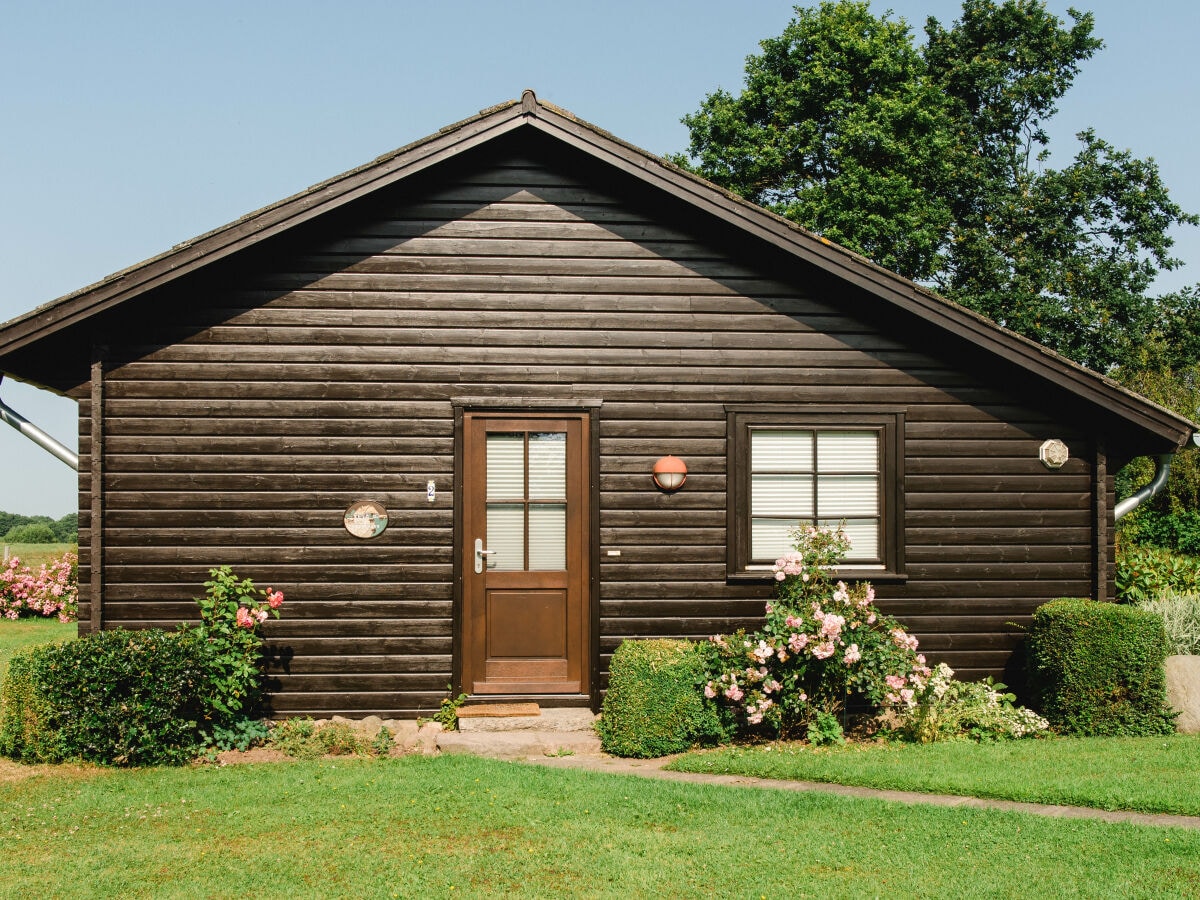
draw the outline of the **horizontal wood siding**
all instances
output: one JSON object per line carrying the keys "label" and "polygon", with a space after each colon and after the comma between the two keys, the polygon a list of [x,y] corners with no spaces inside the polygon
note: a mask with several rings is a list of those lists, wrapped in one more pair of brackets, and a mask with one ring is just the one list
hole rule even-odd
{"label": "horizontal wood siding", "polygon": [[[1036,605],[1058,595],[1087,593],[1092,579],[1092,479],[1086,440],[992,377],[964,371],[921,336],[873,326],[844,297],[795,270],[730,257],[713,238],[612,185],[602,189],[533,155],[492,160],[417,197],[382,203],[257,262],[260,267],[165,292],[152,306],[154,325],[130,322],[104,391],[105,627],[168,624],[191,617],[208,568],[222,564],[288,595],[281,620],[267,622],[276,713],[428,714],[445,694],[452,670],[453,397],[599,399],[600,645],[602,674],[617,643],[629,637],[700,637],[757,624],[771,586],[726,583],[726,403],[777,403],[904,407],[907,583],[880,584],[881,605],[911,624],[934,660],[945,660],[967,677],[1002,673],[1023,622]],[[391,513],[389,528],[378,540],[358,541],[342,528],[343,510],[357,499],[380,499]],[[652,489],[649,467],[665,452],[687,461],[687,486],[671,496]],[[1067,441],[1073,459],[1056,473],[1038,463],[1038,446],[1050,436]],[[88,460],[87,403],[81,405],[81,458]],[[88,545],[87,505],[81,500],[81,553]],[[426,501],[426,481],[437,484],[437,502]],[[91,487],[81,462],[81,498]]]}

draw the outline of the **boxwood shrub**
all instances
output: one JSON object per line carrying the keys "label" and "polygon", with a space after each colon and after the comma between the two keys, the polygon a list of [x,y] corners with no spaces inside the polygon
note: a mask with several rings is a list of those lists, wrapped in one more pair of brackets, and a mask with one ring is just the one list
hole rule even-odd
{"label": "boxwood shrub", "polygon": [[0,754],[25,762],[58,762],[71,759],[128,766],[183,763],[194,757],[201,746],[207,659],[199,641],[187,632],[168,632],[156,629],[132,631],[118,629],[91,634],[72,641],[32,648],[12,658],[0,698]]}
{"label": "boxwood shrub", "polygon": [[1058,732],[1081,735],[1157,735],[1173,732],[1173,715],[1166,706],[1164,663],[1166,655],[1166,637],[1161,617],[1129,606],[1066,597],[1046,604],[1034,611],[1028,640],[1030,688],[1035,704]]}
{"label": "boxwood shrub", "polygon": [[706,669],[704,656],[699,645],[679,640],[624,641],[616,650],[610,664],[610,680],[597,728],[605,752],[624,757],[650,758],[686,750],[699,743],[714,743],[728,737],[729,731],[718,709],[704,699],[700,688]]}

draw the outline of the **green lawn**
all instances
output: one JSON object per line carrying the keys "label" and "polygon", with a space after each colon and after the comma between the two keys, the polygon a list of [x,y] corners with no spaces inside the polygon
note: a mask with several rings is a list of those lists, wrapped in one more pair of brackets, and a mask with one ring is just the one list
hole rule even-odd
{"label": "green lawn", "polygon": [[1200,896],[1200,832],[1049,818],[984,810],[945,809],[818,795],[662,782],[453,756],[126,771],[46,767],[30,770],[0,762],[0,897],[425,897],[430,896],[751,897],[910,896],[935,897],[1116,896],[1129,897]]}
{"label": "green lawn", "polygon": [[28,566],[35,571],[43,564],[54,558],[60,557],[67,551],[77,552],[77,544],[68,543],[30,544],[4,544],[0,541],[0,552],[7,547],[8,557],[18,556],[22,565]]}
{"label": "green lawn", "polygon": [[805,780],[863,786],[1116,809],[1200,815],[1200,735],[1175,735],[1163,738],[1062,738],[982,744],[955,742],[921,745],[890,744],[852,745],[834,749],[820,749],[798,744],[780,744],[689,753],[669,766],[680,771],[749,775],[768,778]]}
{"label": "green lawn", "polygon": [[0,682],[2,682],[10,658],[17,652],[31,646],[77,637],[77,623],[61,623],[55,618],[26,618],[11,620],[0,618]]}

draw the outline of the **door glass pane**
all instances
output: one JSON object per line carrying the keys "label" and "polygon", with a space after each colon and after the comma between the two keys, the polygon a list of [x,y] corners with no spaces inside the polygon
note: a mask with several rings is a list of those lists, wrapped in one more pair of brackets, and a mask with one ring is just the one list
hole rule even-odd
{"label": "door glass pane", "polygon": [[751,435],[751,471],[756,472],[812,472],[812,447],[813,435],[812,431],[762,430],[752,430]]}
{"label": "door glass pane", "polygon": [[487,520],[487,534],[485,540],[485,548],[492,553],[487,558],[487,569],[505,571],[525,569],[525,538],[524,505],[520,503],[508,504],[488,503],[486,512]]}
{"label": "door glass pane", "polygon": [[781,515],[797,517],[814,515],[812,475],[795,475],[755,474],[751,477],[752,516],[777,516]]}
{"label": "door glass pane", "polygon": [[487,435],[486,454],[487,500],[521,500],[525,498],[524,433],[492,433]]}
{"label": "door glass pane", "polygon": [[529,499],[561,499],[566,497],[566,434],[562,432],[554,433],[529,433]]}
{"label": "door glass pane", "polygon": [[753,559],[774,561],[785,553],[794,549],[789,532],[800,524],[797,519],[783,519],[754,517],[751,521],[751,555]]}
{"label": "door glass pane", "polygon": [[545,504],[531,503],[529,507],[529,570],[562,570],[566,568],[566,505],[561,503],[557,504]]}

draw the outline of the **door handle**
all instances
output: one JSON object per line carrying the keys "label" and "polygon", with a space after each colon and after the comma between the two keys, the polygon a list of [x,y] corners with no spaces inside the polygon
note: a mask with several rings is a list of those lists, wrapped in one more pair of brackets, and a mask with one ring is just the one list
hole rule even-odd
{"label": "door handle", "polygon": [[474,543],[474,570],[476,574],[481,574],[484,570],[485,558],[496,552],[483,549],[483,539],[477,538]]}

